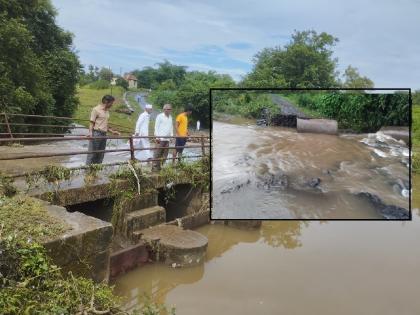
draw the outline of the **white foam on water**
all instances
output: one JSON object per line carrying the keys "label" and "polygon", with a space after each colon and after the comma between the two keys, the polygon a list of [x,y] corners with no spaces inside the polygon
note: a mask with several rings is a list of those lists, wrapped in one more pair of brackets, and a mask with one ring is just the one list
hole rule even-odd
{"label": "white foam on water", "polygon": [[381,157],[388,157],[388,155],[384,152],[378,149],[375,148],[373,149],[376,154]]}

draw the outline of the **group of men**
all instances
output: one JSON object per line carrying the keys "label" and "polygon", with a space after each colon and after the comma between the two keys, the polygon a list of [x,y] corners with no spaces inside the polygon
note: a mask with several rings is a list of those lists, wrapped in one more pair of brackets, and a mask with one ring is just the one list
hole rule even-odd
{"label": "group of men", "polygon": [[[136,149],[135,154],[136,159],[143,161],[153,160],[152,171],[159,171],[167,158],[169,151],[170,142],[174,134],[174,127],[171,113],[172,109],[171,103],[163,105],[163,112],[157,115],[154,127],[154,140],[156,144],[153,156],[150,152],[151,145],[149,139],[149,130],[150,118],[153,108],[151,104],[145,104],[144,113],[140,114],[136,124],[133,143]],[[121,135],[118,131],[112,129],[108,126],[109,114],[109,110],[112,106],[115,100],[114,96],[106,95],[102,99],[102,103],[93,108],[91,113],[88,137],[92,138],[89,143],[89,152],[86,164],[97,164],[102,163],[104,156],[104,152],[91,152],[94,151],[104,151],[106,146],[106,136],[108,131],[115,135]],[[192,112],[192,108],[189,104],[185,110],[176,117],[175,130],[175,148],[172,154],[172,160],[180,159],[189,134],[188,131],[188,117]]]}

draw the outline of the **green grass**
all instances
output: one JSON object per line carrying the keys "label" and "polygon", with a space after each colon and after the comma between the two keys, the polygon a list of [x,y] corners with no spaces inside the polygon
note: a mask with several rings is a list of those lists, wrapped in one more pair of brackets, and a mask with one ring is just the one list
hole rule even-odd
{"label": "green grass", "polygon": [[420,151],[420,106],[414,106],[413,104],[412,111],[412,137],[413,149],[417,149],[417,151]]}
{"label": "green grass", "polygon": [[[140,109],[133,97],[128,96],[128,100],[135,112],[130,115],[116,112],[114,110],[120,106],[124,106],[123,95],[124,91],[123,88],[114,86],[112,90],[112,94],[116,99],[116,100],[110,112],[110,125],[115,124],[125,127],[123,128],[114,128],[126,134],[130,134],[134,130],[137,119],[140,112]],[[79,119],[89,119],[92,108],[101,102],[102,97],[106,94],[111,94],[109,89],[93,89],[86,87],[78,88],[78,95],[80,103],[73,117]],[[82,121],[77,123],[79,123],[85,126],[89,125],[89,121]]]}
{"label": "green grass", "polygon": [[17,196],[12,198],[0,197],[0,203],[1,231],[4,235],[12,235],[17,234],[36,241],[44,241],[60,234],[70,228],[70,227],[51,216],[42,204],[37,200],[29,197]]}

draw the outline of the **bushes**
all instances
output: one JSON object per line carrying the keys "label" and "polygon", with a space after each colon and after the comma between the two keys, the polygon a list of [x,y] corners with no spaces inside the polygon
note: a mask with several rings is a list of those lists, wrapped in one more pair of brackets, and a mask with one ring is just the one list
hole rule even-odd
{"label": "bushes", "polygon": [[419,153],[413,153],[412,158],[412,171],[415,173],[420,173],[420,157]]}
{"label": "bushes", "polygon": [[89,84],[88,87],[94,89],[108,89],[110,86],[110,82],[105,80],[97,80],[99,81],[95,81]]}
{"label": "bushes", "polygon": [[393,94],[375,94],[353,93],[340,93],[342,92],[328,93],[314,94],[307,93],[303,94],[296,98],[300,106],[308,107],[317,111],[323,116],[327,118],[335,119],[339,122],[339,127],[344,129],[348,128],[360,132],[369,132],[376,131],[383,126],[408,126],[409,120],[409,110],[408,95],[399,93]]}
{"label": "bushes", "polygon": [[0,250],[2,254],[0,258],[0,271],[2,278],[0,285],[0,314],[85,314],[89,314],[100,311],[110,311],[106,314],[114,314],[120,312],[118,305],[119,300],[112,294],[112,288],[104,284],[95,284],[92,280],[74,276],[70,273],[68,278],[64,278],[57,266],[53,265],[47,256],[44,247],[36,243],[27,242],[11,236],[5,237],[0,236]]}
{"label": "bushes", "polygon": [[206,72],[193,71],[191,72],[187,72],[178,85],[174,82],[170,80],[165,81],[156,89],[150,94],[149,99],[150,102],[156,105],[161,106],[166,103],[171,103],[177,111],[182,111],[187,104],[192,104],[193,110],[191,122],[193,123],[197,120],[200,120],[203,127],[208,127],[210,123],[210,119],[209,89],[212,87],[231,87],[236,85],[230,76],[218,74],[212,71]]}
{"label": "bushes", "polygon": [[[74,276],[71,272],[64,274],[58,266],[54,265],[47,255],[44,247],[38,243],[55,235],[63,233],[66,228],[55,219],[49,216],[41,204],[33,199],[21,197],[10,198],[2,196],[0,200],[0,216],[2,220],[0,226],[0,314],[63,314],[67,315],[80,314],[129,314],[120,308],[121,299],[113,294],[113,287],[103,283],[98,284],[89,279]],[[142,307],[138,310],[134,310],[134,314],[147,314],[151,315],[168,314],[174,314],[174,309],[169,313],[165,306],[153,303],[150,299],[146,299]]]}
{"label": "bushes", "polygon": [[213,101],[212,99],[213,109],[216,112],[220,112],[232,115],[240,115],[249,118],[260,118],[263,109],[268,108],[271,114],[276,114],[279,110],[278,106],[273,103],[270,96],[256,93],[250,93],[246,91],[237,91],[233,92],[229,91],[215,91],[213,95]]}

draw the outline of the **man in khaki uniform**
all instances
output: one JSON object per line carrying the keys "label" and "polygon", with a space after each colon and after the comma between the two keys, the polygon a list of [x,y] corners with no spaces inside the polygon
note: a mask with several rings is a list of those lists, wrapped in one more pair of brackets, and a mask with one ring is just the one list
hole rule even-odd
{"label": "man in khaki uniform", "polygon": [[[105,137],[108,131],[115,135],[121,135],[118,131],[113,130],[108,126],[109,114],[109,110],[113,104],[115,100],[114,96],[109,95],[105,95],[102,99],[102,103],[93,108],[91,113],[90,120],[89,132],[88,137],[93,138],[89,141],[89,145],[88,152],[94,151],[105,150],[106,146],[106,139],[102,138],[94,138],[96,137]],[[88,165],[93,164],[98,164],[102,163],[104,156],[104,152],[99,152],[95,153],[88,153],[86,164]]]}

